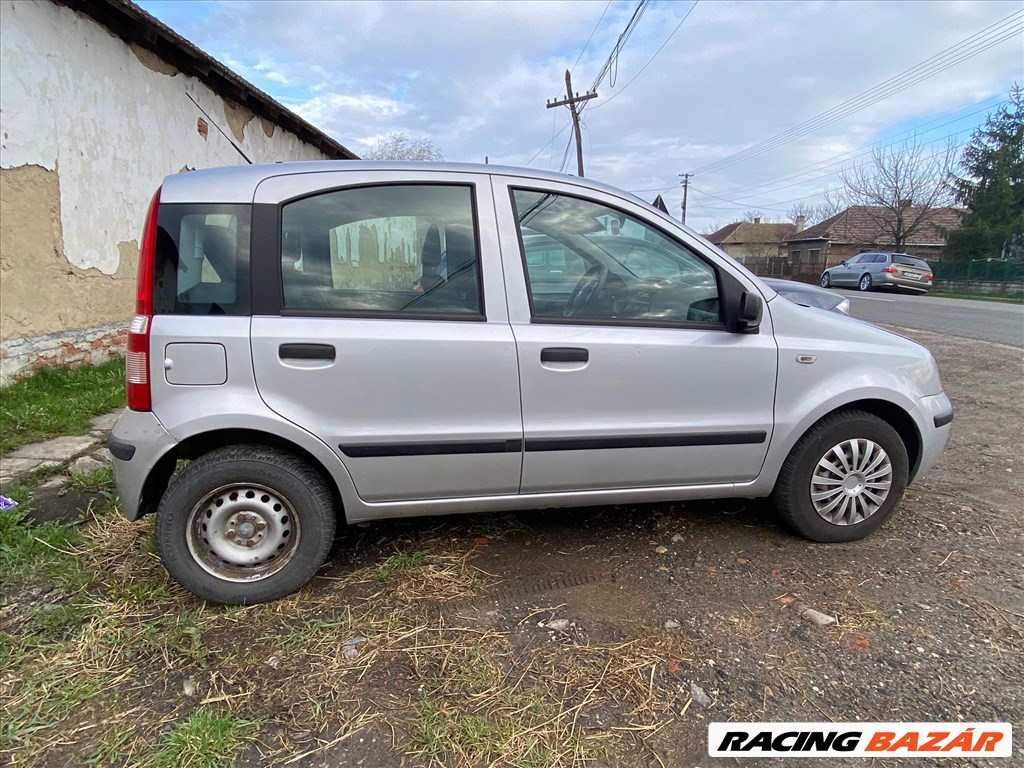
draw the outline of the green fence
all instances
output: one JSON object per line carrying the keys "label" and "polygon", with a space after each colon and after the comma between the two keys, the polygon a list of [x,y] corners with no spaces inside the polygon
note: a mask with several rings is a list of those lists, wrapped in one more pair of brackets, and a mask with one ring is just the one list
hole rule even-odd
{"label": "green fence", "polygon": [[940,261],[930,262],[935,280],[971,280],[1005,282],[1011,282],[1024,281],[1024,260],[1020,259],[1001,260],[997,259],[979,259],[966,261]]}

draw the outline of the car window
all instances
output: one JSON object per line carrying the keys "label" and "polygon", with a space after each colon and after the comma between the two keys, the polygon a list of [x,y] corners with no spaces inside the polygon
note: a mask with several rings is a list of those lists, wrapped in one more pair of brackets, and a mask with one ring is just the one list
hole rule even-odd
{"label": "car window", "polygon": [[926,261],[921,259],[902,254],[893,254],[893,263],[911,266],[930,271],[930,268]]}
{"label": "car window", "polygon": [[565,195],[529,190],[514,190],[513,197],[521,232],[533,317],[540,320],[568,319],[720,325],[718,288],[715,270],[687,248],[637,218],[595,202]]}
{"label": "car window", "polygon": [[160,206],[154,275],[154,311],[158,314],[182,314],[203,315],[214,314],[243,315],[249,313],[249,278],[248,274],[249,206],[168,204]]}
{"label": "car window", "polygon": [[477,242],[471,189],[468,185],[388,185],[336,190],[295,201],[283,206],[281,244],[283,306],[285,310],[356,314],[381,312],[415,315],[480,315],[482,309]]}

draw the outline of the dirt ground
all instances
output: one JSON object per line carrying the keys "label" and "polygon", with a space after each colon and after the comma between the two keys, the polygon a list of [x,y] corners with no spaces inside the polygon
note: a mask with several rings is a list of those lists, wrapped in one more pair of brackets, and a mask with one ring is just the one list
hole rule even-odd
{"label": "dirt ground", "polygon": [[[82,765],[126,712],[137,726],[110,764],[147,764],[147,750],[200,704],[225,707],[260,726],[237,764],[249,766],[577,765],[756,766],[760,761],[708,758],[707,724],[716,721],[1009,721],[1020,739],[1024,722],[1024,374],[1020,349],[906,330],[932,350],[956,412],[951,438],[937,468],[911,488],[893,518],[867,541],[844,545],[810,544],[778,526],[765,504],[745,501],[696,502],[399,521],[347,529],[319,578],[297,596],[268,607],[233,609],[205,606],[171,585],[121,611],[127,631],[186,616],[186,633],[130,654],[107,654],[104,685],[89,701],[0,752],[9,762],[44,765]],[[151,522],[102,524],[123,541],[96,559],[101,593],[138,562]],[[6,589],[8,631],[39,597],[23,585]],[[831,626],[816,626],[799,615],[803,605],[836,617]],[[18,698],[21,669],[0,682],[2,694]],[[985,761],[946,760],[936,765],[988,765]]]}

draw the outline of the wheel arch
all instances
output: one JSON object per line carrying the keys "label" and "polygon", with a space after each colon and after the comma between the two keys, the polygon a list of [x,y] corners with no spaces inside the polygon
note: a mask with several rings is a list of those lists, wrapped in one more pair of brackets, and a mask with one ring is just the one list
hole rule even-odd
{"label": "wheel arch", "polygon": [[878,399],[864,399],[854,401],[832,411],[826,416],[841,410],[854,409],[864,411],[878,417],[894,428],[901,439],[907,451],[909,468],[908,477],[908,483],[913,480],[918,470],[922,458],[923,442],[922,437],[914,420],[910,414],[898,405],[889,401]]}
{"label": "wheel arch", "polygon": [[220,448],[232,445],[251,444],[268,446],[297,456],[310,465],[321,477],[330,491],[339,523],[345,524],[345,506],[337,480],[319,458],[306,448],[280,435],[251,428],[226,428],[197,433],[181,440],[167,451],[154,465],[143,484],[139,515],[155,512],[161,497],[179,461],[191,461]]}

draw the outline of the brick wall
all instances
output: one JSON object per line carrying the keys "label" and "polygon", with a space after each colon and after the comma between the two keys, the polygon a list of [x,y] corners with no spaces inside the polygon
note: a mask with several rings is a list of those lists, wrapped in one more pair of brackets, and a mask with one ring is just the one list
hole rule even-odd
{"label": "brick wall", "polygon": [[0,341],[0,386],[26,376],[36,369],[53,365],[86,365],[102,363],[114,356],[124,356],[127,339],[127,326],[121,323],[58,333]]}

